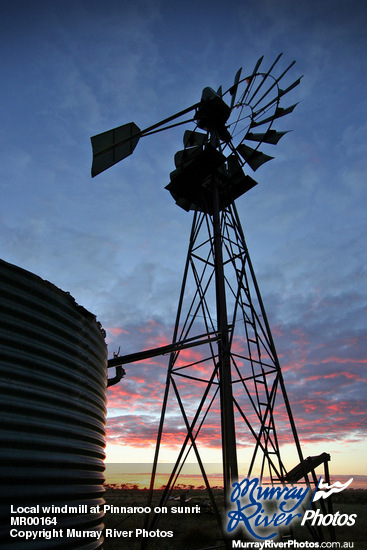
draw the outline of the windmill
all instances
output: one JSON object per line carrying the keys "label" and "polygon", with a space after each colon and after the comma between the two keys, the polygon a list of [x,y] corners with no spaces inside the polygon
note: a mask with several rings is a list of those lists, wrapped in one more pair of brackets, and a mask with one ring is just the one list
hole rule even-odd
{"label": "windmill", "polygon": [[[247,477],[256,475],[275,484],[299,482],[317,483],[315,468],[323,464],[328,480],[327,453],[304,460],[269,324],[245,240],[235,201],[258,183],[244,171],[255,172],[260,166],[273,158],[261,150],[265,146],[275,146],[286,133],[273,128],[277,121],[293,111],[297,104],[282,107],[283,98],[301,83],[300,77],[283,89],[281,83],[296,62],[278,71],[281,53],[266,71],[262,71],[263,56],[258,60],[252,72],[243,77],[241,68],[236,74],[232,85],[225,91],[205,87],[199,102],[143,130],[132,122],[92,137],[93,156],[92,173],[93,177],[131,154],[141,138],[187,122],[178,119],[192,112],[193,129],[184,131],[183,148],[175,154],[175,168],[166,187],[179,207],[194,213],[172,341],[172,345],[110,360],[109,367],[119,366],[141,358],[169,352],[170,356],[149,492],[151,502],[167,415],[176,407],[183,439],[160,503],[165,503],[188,457],[194,455],[199,466],[219,526],[222,522],[210,485],[201,453],[205,441],[212,438],[215,419],[219,419],[222,454],[224,495],[228,495],[233,483],[238,480],[237,448],[239,443],[251,449]],[[293,444],[300,464],[289,471],[281,455],[281,446],[285,443]],[[146,519],[146,527],[154,528],[160,516]],[[315,538],[322,538],[322,533],[315,528],[313,532]],[[200,345],[200,353],[191,353],[194,345]]]}

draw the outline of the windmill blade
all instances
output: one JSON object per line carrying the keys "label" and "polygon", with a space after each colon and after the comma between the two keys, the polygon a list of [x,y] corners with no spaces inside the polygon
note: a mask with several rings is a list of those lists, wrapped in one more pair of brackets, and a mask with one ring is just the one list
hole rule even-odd
{"label": "windmill blade", "polygon": [[257,102],[257,103],[253,105],[253,108],[255,108],[270,92],[280,81],[283,77],[293,66],[296,62],[294,60],[284,71],[273,83],[261,97]]}
{"label": "windmill blade", "polygon": [[244,139],[254,141],[261,143],[264,142],[270,144],[277,144],[282,137],[287,133],[289,133],[287,131],[279,132],[275,130],[268,130],[267,132],[263,133],[254,133],[248,132],[245,137]]}
{"label": "windmill blade", "polygon": [[275,60],[268,71],[268,72],[263,75],[263,78],[260,83],[256,89],[253,93],[251,97],[252,98],[249,98],[248,102],[250,105],[254,98],[257,94],[271,73],[274,67],[277,63],[283,54],[281,53],[280,53]]}
{"label": "windmill blade", "polygon": [[251,168],[251,169],[255,171],[263,164],[274,158],[248,146],[242,143],[236,148],[239,153]]}
{"label": "windmill blade", "polygon": [[[257,62],[250,76],[248,75],[245,77],[240,79],[240,76],[238,82],[236,82],[237,73],[236,75],[234,84],[223,93],[222,96],[225,96],[228,92],[232,95],[235,84],[236,84],[236,88],[237,87],[247,81],[247,85],[245,90],[242,94],[241,99],[238,100],[237,105],[237,106],[241,106],[247,93],[250,86],[264,57],[263,55]],[[241,69],[237,72],[242,71],[242,67]]]}
{"label": "windmill blade", "polygon": [[91,141],[93,153],[92,172],[92,178],[128,156],[132,154],[141,136],[141,130],[135,123],[131,122],[122,126],[115,128],[91,137]]}
{"label": "windmill blade", "polygon": [[284,95],[293,89],[300,84],[302,76],[301,76],[287,88],[285,90],[279,89],[279,97],[283,96]]}
{"label": "windmill blade", "polygon": [[239,83],[239,82],[242,69],[241,67],[237,72],[235,76],[234,82],[233,86],[229,89],[229,93],[232,95],[230,107],[232,109],[234,105],[236,97],[236,95]]}
{"label": "windmill blade", "polygon": [[251,76],[244,78],[246,79],[243,79],[247,81],[247,85],[245,89],[239,102],[241,104],[244,100],[246,96],[253,81],[253,79],[257,72],[261,64],[264,57],[265,56],[261,56],[258,60],[255,66],[251,75]]}
{"label": "windmill blade", "polygon": [[298,104],[299,103],[297,103],[287,108],[285,108],[277,107],[275,113],[269,117],[266,118],[258,121],[254,120],[251,123],[250,128],[254,127],[262,125],[262,124],[270,122],[276,119],[291,113]]}
{"label": "windmill blade", "polygon": [[[264,56],[261,56],[258,60],[255,66],[251,75],[240,80],[236,83],[237,72],[235,79],[236,88],[237,90],[238,85],[244,82],[248,83],[247,84],[244,92],[243,92],[241,97],[236,106],[241,107],[241,108],[236,121],[235,121],[232,133],[234,132],[236,128],[238,123],[241,119],[242,112],[244,107],[245,98],[249,91],[253,83],[253,80],[259,68]],[[233,109],[234,103],[233,97],[232,95],[231,110]],[[232,94],[233,85],[228,91]]]}
{"label": "windmill blade", "polygon": [[294,88],[299,84],[298,80],[300,81],[302,77],[291,84],[286,90],[284,90],[278,89],[278,95],[275,97],[270,101],[264,105],[259,110],[254,113],[253,118],[259,117],[258,116],[262,113],[266,113],[270,107],[276,103],[278,104],[278,109],[280,108],[279,105],[279,101],[281,97]]}
{"label": "windmill blade", "polygon": [[[299,78],[284,90],[278,88],[278,92],[277,96],[270,101],[259,109],[254,116],[258,116],[260,113],[265,112],[275,103],[279,103],[280,98],[285,95],[290,91],[300,84],[302,76]],[[273,83],[273,84],[256,104],[255,106],[259,104],[265,97],[269,91],[275,87],[275,86],[280,80],[286,71]],[[249,101],[251,102],[263,83],[266,77],[265,74],[264,78],[257,89],[255,93],[254,93]],[[292,66],[291,64],[287,70]],[[273,66],[276,64],[274,62]]]}

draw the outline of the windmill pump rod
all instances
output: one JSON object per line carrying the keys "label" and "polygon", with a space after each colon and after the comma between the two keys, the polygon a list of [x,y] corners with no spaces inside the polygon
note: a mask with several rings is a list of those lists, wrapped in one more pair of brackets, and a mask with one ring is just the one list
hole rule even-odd
{"label": "windmill pump rod", "polygon": [[[209,343],[215,342],[221,339],[221,334],[217,331],[211,333],[207,333],[167,345],[130,354],[114,357],[108,361],[108,368],[116,367],[152,358],[158,356],[176,352],[185,349]],[[208,338],[203,339],[204,335]]]}

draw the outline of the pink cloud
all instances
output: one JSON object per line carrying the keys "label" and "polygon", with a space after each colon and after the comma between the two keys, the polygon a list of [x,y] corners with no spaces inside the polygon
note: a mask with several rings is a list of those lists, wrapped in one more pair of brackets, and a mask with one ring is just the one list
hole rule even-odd
{"label": "pink cloud", "polygon": [[111,328],[106,328],[106,331],[107,333],[111,333],[114,337],[118,337],[120,334],[124,334],[128,335],[129,333],[129,332],[119,327],[109,327]]}
{"label": "pink cloud", "polygon": [[[290,330],[291,339],[287,341],[282,351],[286,384],[292,409],[301,441],[326,443],[336,438],[341,441],[350,439],[359,440],[365,436],[366,414],[361,394],[365,380],[357,366],[367,362],[354,356],[354,346],[361,344],[361,338],[354,337],[312,345],[305,327]],[[121,410],[124,415],[108,422],[108,437],[132,446],[155,445],[168,365],[168,357],[159,357],[126,367],[127,374],[120,384],[110,389],[108,405],[116,411]],[[209,349],[202,347],[181,350],[175,365],[180,373],[208,380],[213,370],[212,359],[204,361]],[[186,433],[183,419],[171,387],[167,419],[164,430],[164,446],[173,447],[181,445]],[[204,384],[196,380],[174,377],[189,420],[193,418],[204,391]],[[220,409],[218,395],[199,436],[200,445],[212,448],[220,448]],[[163,346],[170,343],[161,325],[153,319],[140,328],[135,327],[134,332],[141,335],[140,349]],[[293,441],[285,406],[279,393],[274,414],[280,445]],[[259,420],[249,401],[243,388],[239,383],[234,385],[234,392],[255,432],[259,430]],[[235,338],[232,351],[240,356],[235,359],[241,373],[245,371],[248,364],[243,339]],[[253,446],[253,438],[244,422],[240,419],[238,423],[237,438],[239,447]],[[280,326],[273,333],[284,339],[287,332]],[[247,387],[250,395],[255,396],[254,382],[247,381]],[[328,348],[334,350],[333,355],[325,356]],[[206,407],[216,387],[211,390],[206,403]]]}

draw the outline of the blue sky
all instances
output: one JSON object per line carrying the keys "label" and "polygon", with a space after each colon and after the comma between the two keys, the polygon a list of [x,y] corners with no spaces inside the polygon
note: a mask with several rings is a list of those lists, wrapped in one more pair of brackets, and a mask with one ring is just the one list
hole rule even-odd
{"label": "blue sky", "polygon": [[[367,203],[366,4],[355,0],[299,1],[188,2],[179,4],[163,1],[15,1],[1,8],[0,50],[2,79],[0,105],[1,173],[0,234],[1,258],[35,273],[73,295],[77,302],[94,313],[107,331],[110,354],[120,347],[124,354],[170,342],[192,216],[177,207],[165,188],[174,167],[173,154],[182,147],[182,128],[142,139],[132,156],[92,180],[90,136],[133,120],[142,129],[198,101],[204,86],[229,88],[240,65],[248,74],[262,54],[268,68],[280,51],[285,66],[295,59],[289,83],[304,74],[301,85],[289,94],[289,104],[299,102],[297,109],[276,127],[290,131],[271,152],[276,158],[255,172],[259,185],[239,200],[237,204],[284,372],[301,437],[310,455],[327,449],[341,473],[363,473],[366,385],[366,207]],[[132,366],[122,386],[110,390],[110,458],[140,456],[141,441],[152,441],[166,361],[156,359],[154,364]],[[154,399],[147,399],[147,388],[154,388]]]}

